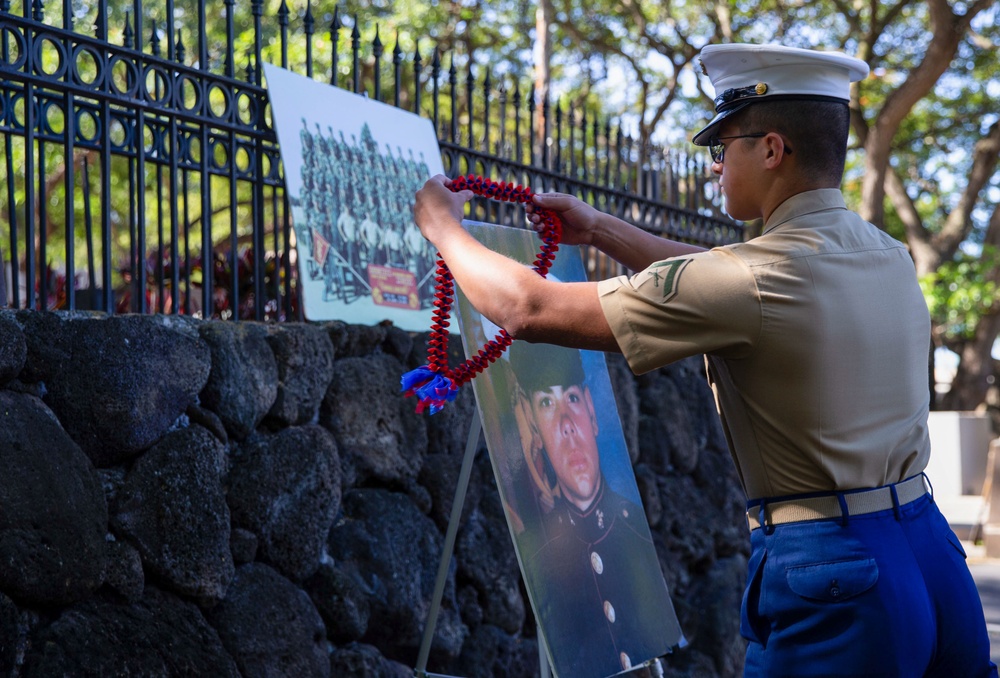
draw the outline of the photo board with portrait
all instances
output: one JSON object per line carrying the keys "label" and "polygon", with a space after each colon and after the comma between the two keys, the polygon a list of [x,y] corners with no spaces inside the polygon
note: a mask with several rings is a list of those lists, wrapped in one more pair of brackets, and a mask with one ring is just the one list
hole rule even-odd
{"label": "photo board with portrait", "polygon": [[[555,676],[581,678],[605,678],[667,654],[684,642],[650,534],[620,422],[604,354],[515,340],[503,355],[472,382],[500,496],[525,586]],[[465,221],[467,230],[487,247],[530,265],[541,242],[531,230]],[[476,311],[459,290],[457,297],[459,325],[467,356],[474,353],[500,330]],[[548,277],[566,282],[586,280],[579,248],[561,246]]]}
{"label": "photo board with portrait", "polygon": [[376,324],[386,319],[408,331],[425,331],[431,322],[434,298],[435,252],[420,233],[412,218],[413,195],[432,175],[444,173],[440,150],[431,122],[412,113],[271,65],[263,64],[273,123],[278,137],[286,187],[292,214],[300,298],[305,317],[310,320],[337,319],[359,324]]}

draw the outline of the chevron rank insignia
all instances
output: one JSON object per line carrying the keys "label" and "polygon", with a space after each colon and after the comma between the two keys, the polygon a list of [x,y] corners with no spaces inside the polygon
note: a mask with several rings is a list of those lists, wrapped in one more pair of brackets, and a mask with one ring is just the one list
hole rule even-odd
{"label": "chevron rank insignia", "polygon": [[661,301],[666,302],[676,295],[679,278],[684,268],[690,263],[690,259],[685,258],[683,259],[672,259],[654,263],[647,269],[655,287],[662,290],[662,297]]}

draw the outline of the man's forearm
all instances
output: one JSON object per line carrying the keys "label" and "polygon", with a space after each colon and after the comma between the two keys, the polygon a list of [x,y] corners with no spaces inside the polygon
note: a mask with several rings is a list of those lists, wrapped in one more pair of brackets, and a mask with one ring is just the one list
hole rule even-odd
{"label": "man's forearm", "polygon": [[498,326],[505,327],[510,323],[510,316],[524,295],[523,282],[526,273],[533,273],[529,268],[486,247],[458,225],[436,232],[432,242],[447,264],[455,281],[474,307]]}
{"label": "man's forearm", "polygon": [[558,283],[544,279],[529,267],[487,248],[462,228],[450,228],[437,231],[432,241],[446,262],[456,282],[476,309],[495,324],[507,330],[513,337],[593,350],[614,351],[619,350],[599,304],[595,283]]}
{"label": "man's forearm", "polygon": [[635,272],[643,270],[653,263],[673,257],[704,251],[705,248],[667,239],[650,233],[609,214],[603,213],[598,227],[595,231],[592,245],[630,270]]}

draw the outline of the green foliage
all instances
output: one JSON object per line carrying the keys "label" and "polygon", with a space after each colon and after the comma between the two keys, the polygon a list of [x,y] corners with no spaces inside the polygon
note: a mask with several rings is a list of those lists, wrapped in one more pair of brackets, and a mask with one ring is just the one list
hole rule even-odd
{"label": "green foliage", "polygon": [[976,326],[984,315],[995,310],[996,305],[1000,303],[1000,296],[997,284],[990,274],[1000,263],[1000,254],[995,247],[983,247],[981,257],[963,253],[941,266],[935,272],[920,278],[920,284],[939,335],[946,346],[955,346],[958,342],[970,340],[974,337]]}

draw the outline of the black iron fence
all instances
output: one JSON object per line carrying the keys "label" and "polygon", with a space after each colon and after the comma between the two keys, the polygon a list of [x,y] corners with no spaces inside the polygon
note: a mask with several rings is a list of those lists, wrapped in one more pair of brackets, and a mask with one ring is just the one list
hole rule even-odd
{"label": "black iron fence", "polygon": [[[289,68],[291,51],[299,58],[292,70],[415,112],[434,121],[446,169],[452,176],[471,172],[532,187],[574,193],[602,209],[656,233],[710,246],[741,239],[741,227],[723,216],[704,156],[641,145],[609,118],[548,101],[536,101],[529,82],[517,73],[478,64],[473,54],[427,46],[429,39],[404,54],[398,37],[388,54],[375,25],[363,41],[361,24],[336,9],[319,17],[310,4],[293,14],[284,1],[275,9],[255,0],[238,8],[235,1],[179,0],[144,8],[142,0],[64,0],[59,7],[46,7],[42,0],[0,1],[0,132],[3,142],[0,182],[0,259],[5,265],[0,302],[18,308],[98,309],[109,312],[180,313],[224,318],[299,319],[291,212],[261,70],[265,60]],[[496,223],[515,218],[509,206],[477,201],[472,217]],[[612,263],[591,252],[587,265],[595,277],[617,273]]]}

